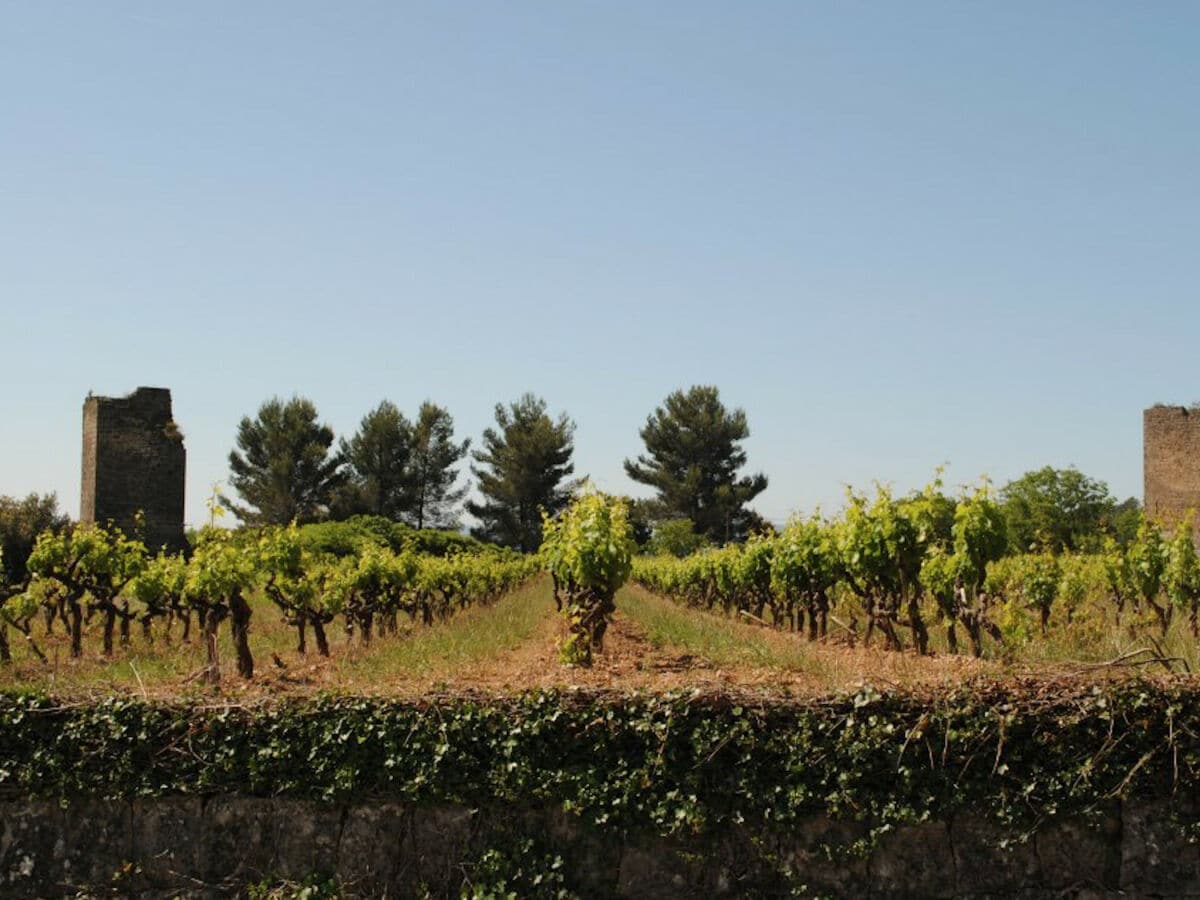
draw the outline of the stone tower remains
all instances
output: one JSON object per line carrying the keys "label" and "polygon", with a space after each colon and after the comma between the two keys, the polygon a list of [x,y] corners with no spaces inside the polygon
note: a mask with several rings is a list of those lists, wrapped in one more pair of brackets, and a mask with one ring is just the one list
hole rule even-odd
{"label": "stone tower remains", "polygon": [[88,396],[83,407],[82,497],[79,518],[84,522],[112,523],[128,534],[133,534],[136,514],[141,511],[145,517],[144,540],[152,551],[164,546],[177,551],[185,547],[184,530],[185,451],[182,435],[172,417],[171,395],[169,389],[141,387],[125,398]]}
{"label": "stone tower remains", "polygon": [[1200,510],[1200,408],[1158,405],[1144,411],[1144,506],[1148,516],[1168,525],[1179,520],[1188,510]]}

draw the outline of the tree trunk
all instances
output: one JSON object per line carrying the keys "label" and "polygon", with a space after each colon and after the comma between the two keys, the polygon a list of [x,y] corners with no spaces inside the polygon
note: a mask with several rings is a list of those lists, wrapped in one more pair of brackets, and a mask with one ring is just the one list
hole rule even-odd
{"label": "tree trunk", "polygon": [[908,599],[908,612],[910,625],[912,629],[918,653],[923,656],[928,654],[928,632],[920,613],[918,598],[915,594]]}
{"label": "tree trunk", "polygon": [[979,626],[977,621],[970,619],[966,624],[968,635],[972,648],[972,653],[975,658],[980,658],[982,655],[982,644]]}
{"label": "tree trunk", "polygon": [[205,679],[210,684],[217,685],[220,681],[220,674],[217,644],[217,631],[220,621],[213,611],[206,615],[202,614],[203,636],[205,644],[208,669]]}
{"label": "tree trunk", "polygon": [[248,680],[253,677],[254,664],[248,642],[248,632],[252,611],[239,590],[234,593],[230,601],[231,619],[231,633],[237,656],[237,667],[239,675]]}
{"label": "tree trunk", "polygon": [[111,657],[113,650],[113,642],[114,630],[116,623],[116,608],[111,604],[107,604],[104,609],[103,636],[103,652],[105,657]]}
{"label": "tree trunk", "polygon": [[1169,604],[1162,606],[1152,600],[1147,600],[1148,603],[1158,619],[1162,636],[1166,636],[1172,616],[1172,608]]}
{"label": "tree trunk", "polygon": [[130,641],[130,626],[131,618],[128,614],[127,610],[120,611],[120,644],[124,647],[129,645]]}
{"label": "tree trunk", "polygon": [[950,654],[958,654],[958,644],[955,623],[953,619],[948,619],[946,624],[947,640]]}
{"label": "tree trunk", "polygon": [[153,638],[151,624],[152,618],[150,614],[146,614],[141,619],[143,638],[147,645],[153,644]]}
{"label": "tree trunk", "polygon": [[82,610],[80,604],[77,600],[72,600],[69,605],[69,618],[71,642],[71,657],[78,658],[82,656]]}
{"label": "tree trunk", "polygon": [[303,617],[298,617],[295,626],[298,632],[297,654],[302,655],[306,655],[307,646],[306,643],[306,625]]}
{"label": "tree trunk", "polygon": [[313,620],[312,625],[315,639],[319,655],[325,657],[329,657],[329,646],[323,623],[319,620]]}
{"label": "tree trunk", "polygon": [[11,654],[7,634],[8,630],[8,626],[6,622],[0,620],[0,663],[11,663]]}

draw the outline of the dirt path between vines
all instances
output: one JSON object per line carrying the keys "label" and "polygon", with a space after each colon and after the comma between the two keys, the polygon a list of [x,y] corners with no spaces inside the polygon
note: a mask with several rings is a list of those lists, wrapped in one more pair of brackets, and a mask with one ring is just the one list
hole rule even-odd
{"label": "dirt path between vines", "polygon": [[500,654],[461,672],[453,685],[503,691],[517,691],[534,688],[569,687],[634,690],[645,689],[667,690],[687,686],[718,687],[727,682],[727,675],[704,660],[668,647],[656,647],[646,638],[644,630],[627,616],[618,611],[606,634],[603,650],[595,656],[591,668],[565,667],[558,657],[558,643],[566,628],[557,617],[548,618],[533,637],[511,652]]}
{"label": "dirt path between vines", "polygon": [[707,694],[734,691],[804,696],[855,688],[866,680],[878,687],[931,687],[951,685],[997,671],[997,666],[961,656],[920,657],[912,653],[887,653],[880,649],[811,644],[800,636],[722,620],[719,626],[749,633],[746,637],[801,656],[806,664],[794,668],[714,662],[684,647],[651,640],[641,622],[619,608],[591,668],[567,668],[558,659],[557,642],[566,629],[556,617],[549,618],[532,638],[513,650],[461,671],[452,682],[438,687],[480,689],[486,692],[507,692],[554,687],[623,691],[695,689]]}

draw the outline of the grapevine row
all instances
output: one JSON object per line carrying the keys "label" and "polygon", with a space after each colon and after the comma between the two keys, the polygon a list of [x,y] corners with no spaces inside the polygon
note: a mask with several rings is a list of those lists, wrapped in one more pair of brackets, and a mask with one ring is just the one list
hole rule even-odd
{"label": "grapevine row", "polygon": [[137,622],[146,641],[153,641],[156,625],[167,640],[176,622],[182,627],[181,640],[190,640],[194,618],[207,650],[208,680],[219,679],[217,636],[222,622],[228,620],[239,673],[249,679],[255,668],[248,634],[255,595],[268,598],[297,632],[297,651],[305,653],[310,631],[320,655],[330,655],[326,628],[340,616],[348,634],[367,644],[375,633],[397,634],[401,615],[416,623],[431,624],[469,606],[488,603],[536,573],[536,559],[492,552],[436,557],[369,544],[357,552],[341,558],[308,550],[296,525],[237,534],[212,528],[201,534],[190,556],[171,554],[148,555],[142,542],[103,526],[80,525],[66,531],[41,534],[28,561],[30,581],[0,596],[0,662],[11,655],[5,633],[9,626],[24,636],[34,654],[46,660],[34,639],[33,624],[41,617],[48,632],[60,621],[69,633],[72,656],[83,655],[83,623],[98,618],[102,625],[104,655],[112,655],[115,639],[128,644],[132,626]]}
{"label": "grapevine row", "polygon": [[1054,555],[1038,553],[1008,556],[1005,520],[988,484],[982,483],[948,508],[936,482],[920,493],[898,498],[881,485],[872,497],[850,492],[846,509],[840,518],[794,518],[779,535],[753,537],[743,544],[703,550],[686,557],[640,557],[634,561],[632,579],[646,588],[688,606],[761,620],[780,628],[806,632],[810,640],[826,637],[831,619],[857,637],[859,611],[866,616],[866,642],[878,631],[887,649],[903,649],[905,631],[917,651],[928,653],[930,621],[942,623],[950,652],[959,652],[959,630],[964,631],[975,655],[981,655],[986,636],[1007,645],[1031,639],[1035,629],[1045,634],[1053,610],[1060,609],[1069,622],[1085,598],[1100,597],[1110,605],[1118,622],[1123,614],[1151,615],[1164,635],[1176,614],[1185,614],[1194,635],[1200,632],[1200,570],[1190,517],[1177,525],[1169,536],[1153,521],[1142,520],[1136,539],[1125,549],[1110,540],[1102,553]]}

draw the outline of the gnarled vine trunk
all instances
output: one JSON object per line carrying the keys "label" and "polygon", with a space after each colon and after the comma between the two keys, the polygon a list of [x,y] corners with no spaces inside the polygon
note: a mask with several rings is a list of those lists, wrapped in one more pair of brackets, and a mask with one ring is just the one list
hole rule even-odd
{"label": "gnarled vine trunk", "polygon": [[248,641],[248,633],[252,610],[240,591],[236,591],[230,598],[231,628],[231,634],[236,653],[238,673],[244,678],[249,679],[253,677],[254,665]]}

